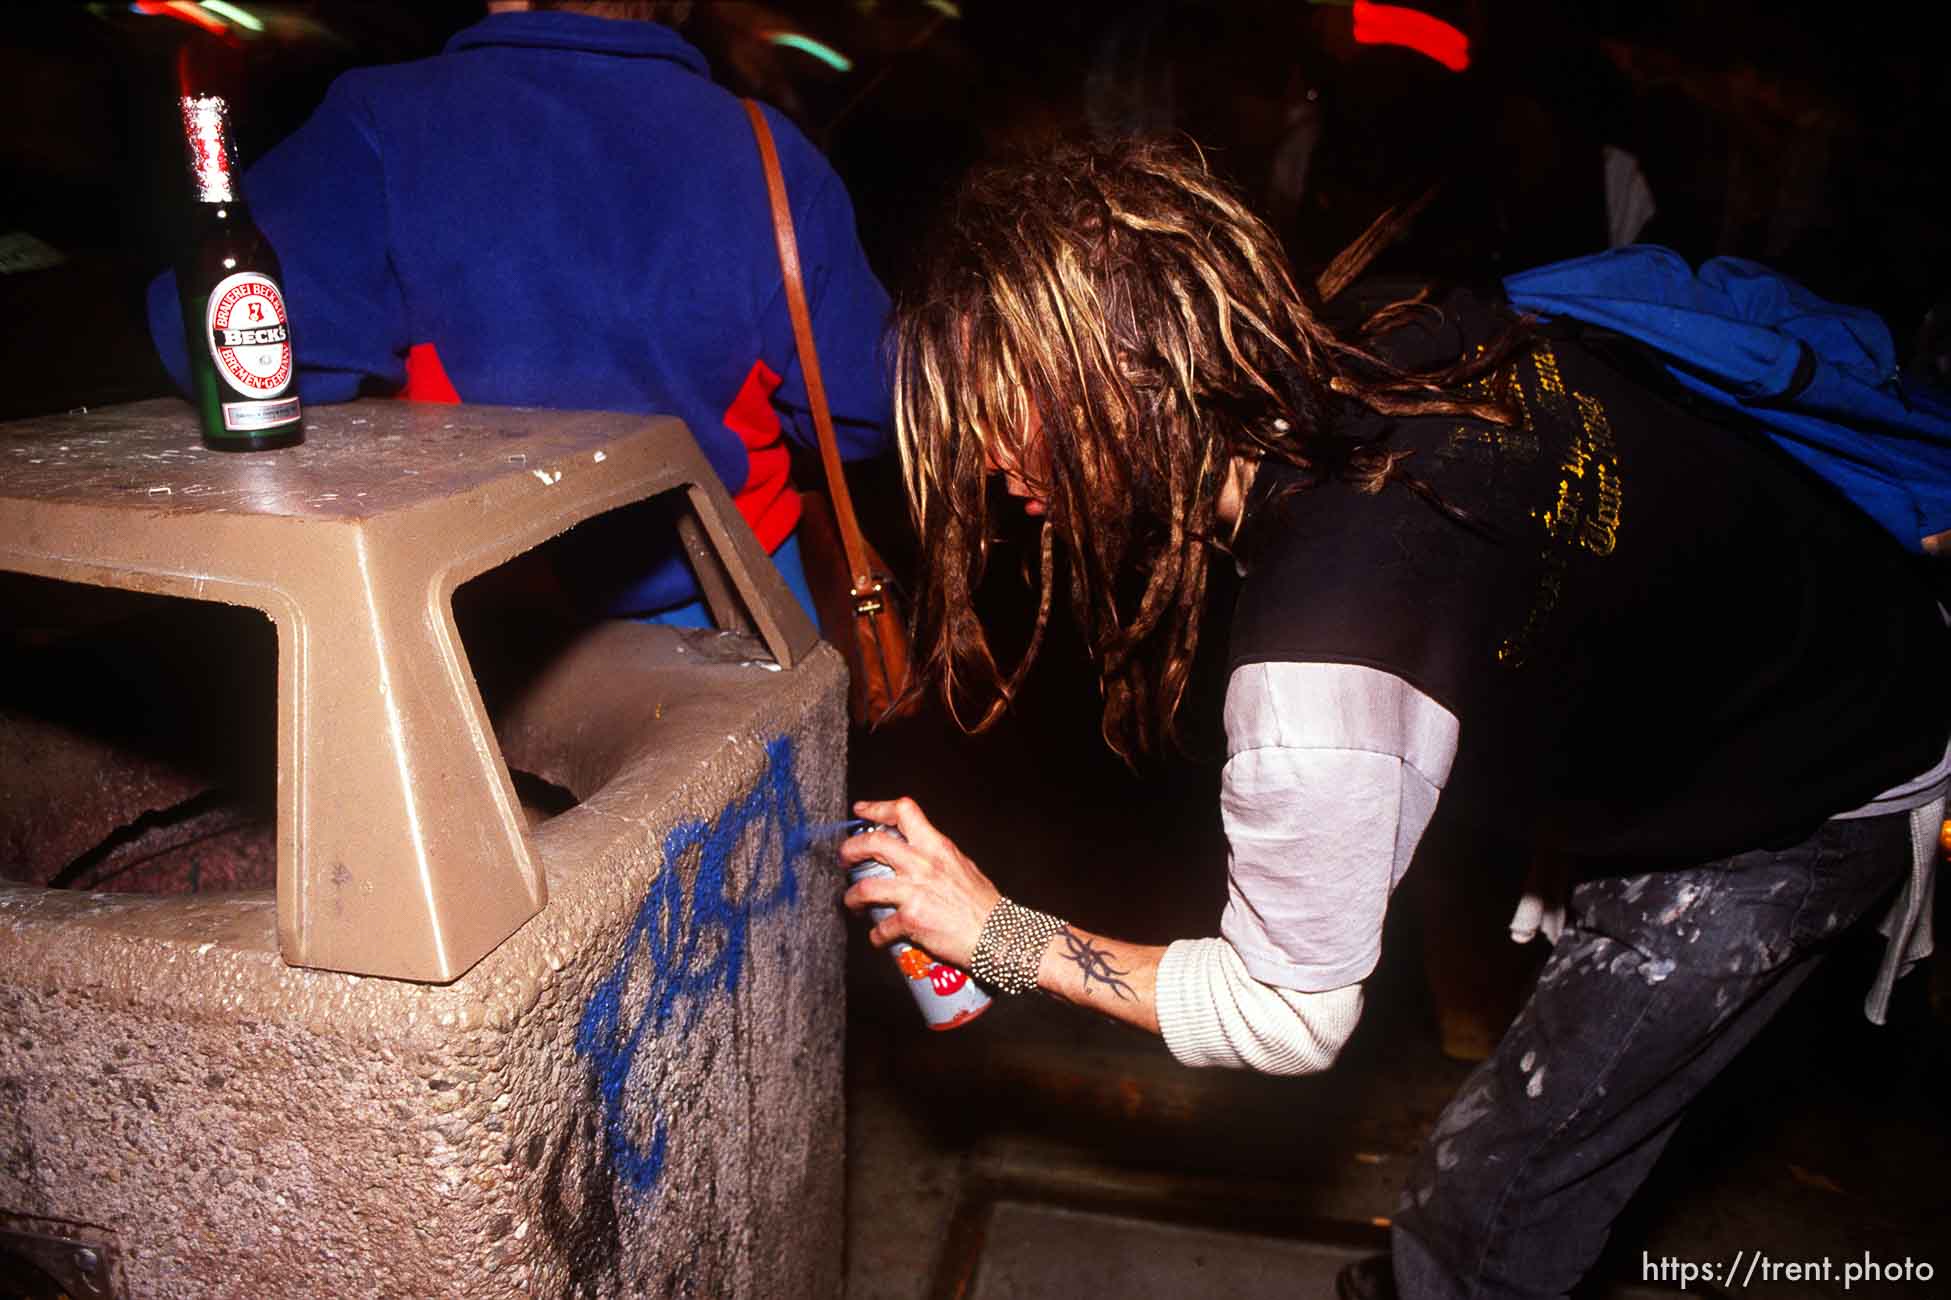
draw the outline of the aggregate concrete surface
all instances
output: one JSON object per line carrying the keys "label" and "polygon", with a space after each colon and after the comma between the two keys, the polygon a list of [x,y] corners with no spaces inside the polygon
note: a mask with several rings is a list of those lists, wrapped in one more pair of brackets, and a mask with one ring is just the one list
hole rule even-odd
{"label": "aggregate concrete surface", "polygon": [[834,1295],[841,1284],[843,926],[804,841],[805,826],[837,816],[843,784],[843,670],[834,652],[820,648],[795,672],[762,672],[753,646],[727,653],[715,635],[609,625],[610,679],[650,662],[667,689],[642,751],[533,837],[550,886],[550,906],[453,984],[426,985],[290,967],[280,959],[271,891],[161,898],[0,886],[0,1227],[105,1231],[116,1253],[116,1294],[124,1297]]}

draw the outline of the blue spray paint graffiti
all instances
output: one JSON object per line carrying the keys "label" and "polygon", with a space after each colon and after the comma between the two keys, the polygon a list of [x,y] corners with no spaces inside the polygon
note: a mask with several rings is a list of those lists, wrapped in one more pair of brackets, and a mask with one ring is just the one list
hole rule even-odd
{"label": "blue spray paint graffiti", "polygon": [[[641,906],[616,967],[590,997],[578,1027],[576,1051],[592,1061],[603,1108],[606,1143],[618,1178],[632,1193],[653,1190],[663,1172],[668,1134],[653,1097],[648,1147],[633,1136],[625,1108],[625,1086],[641,1045],[677,1022],[678,1034],[688,1033],[713,998],[736,991],[743,972],[751,923],[791,905],[797,897],[796,863],[811,843],[790,738],[780,737],[766,746],[766,772],[745,796],[722,809],[716,820],[681,823],[665,836],[662,867]],[[740,896],[734,896],[728,870],[743,843],[755,864],[753,877]],[[634,1022],[625,1025],[623,1001],[640,958],[649,964],[638,982],[646,991]],[[696,854],[696,868],[687,901],[681,867]]]}

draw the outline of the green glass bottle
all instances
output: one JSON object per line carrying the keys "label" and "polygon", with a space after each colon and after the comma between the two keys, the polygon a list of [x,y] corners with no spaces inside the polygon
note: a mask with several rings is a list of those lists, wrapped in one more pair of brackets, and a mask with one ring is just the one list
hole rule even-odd
{"label": "green glass bottle", "polygon": [[228,107],[220,95],[184,95],[180,102],[193,197],[191,237],[176,270],[192,381],[192,399],[198,410],[204,444],[214,449],[248,451],[289,447],[304,439],[289,319],[278,258],[242,201]]}

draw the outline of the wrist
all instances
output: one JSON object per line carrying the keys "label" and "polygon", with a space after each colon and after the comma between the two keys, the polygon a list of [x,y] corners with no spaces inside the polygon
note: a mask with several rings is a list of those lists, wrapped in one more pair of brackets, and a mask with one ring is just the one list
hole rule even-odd
{"label": "wrist", "polygon": [[1043,957],[1053,939],[1066,928],[1064,920],[1021,906],[1000,895],[981,927],[970,959],[970,974],[1002,994],[1020,994],[1038,987]]}

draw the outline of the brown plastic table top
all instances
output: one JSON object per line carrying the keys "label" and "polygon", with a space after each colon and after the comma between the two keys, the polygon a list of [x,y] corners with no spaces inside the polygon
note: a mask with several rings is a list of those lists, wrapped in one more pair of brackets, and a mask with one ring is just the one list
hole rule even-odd
{"label": "brown plastic table top", "polygon": [[587,518],[669,490],[685,489],[696,517],[679,528],[720,627],[753,627],[780,666],[790,669],[817,642],[817,633],[766,557],[681,422],[667,417],[369,400],[307,410],[305,443],[273,452],[229,453],[203,449],[188,405],[168,398],[0,425],[0,569],[83,583],[257,607],[276,624],[278,639],[278,902],[281,951],[290,964],[441,983],[457,977],[543,907],[547,889],[530,850],[521,812],[451,615],[455,588]]}

